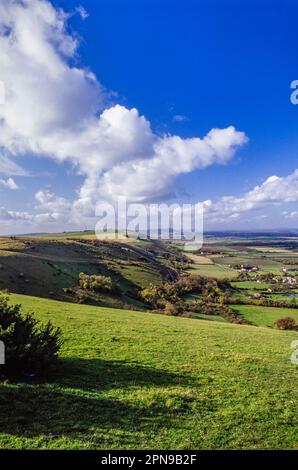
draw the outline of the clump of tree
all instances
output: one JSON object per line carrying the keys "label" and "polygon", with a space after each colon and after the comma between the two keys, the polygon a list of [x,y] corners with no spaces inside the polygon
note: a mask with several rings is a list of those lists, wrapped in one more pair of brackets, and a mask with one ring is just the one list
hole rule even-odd
{"label": "clump of tree", "polygon": [[[156,309],[162,313],[169,315],[180,316],[191,316],[195,313],[200,313],[212,315],[219,315],[234,323],[249,324],[242,316],[237,314],[228,304],[229,298],[229,291],[232,289],[228,281],[221,281],[214,279],[200,276],[182,275],[179,279],[173,282],[168,282],[161,285],[151,285],[140,292],[140,296],[145,303],[152,308]],[[185,300],[185,296],[190,293],[197,293],[201,299],[194,302]]]}
{"label": "clump of tree", "polygon": [[22,374],[32,374],[38,376],[44,376],[52,367],[57,365],[59,351],[62,345],[62,333],[60,329],[53,326],[51,321],[44,325],[34,318],[33,314],[21,314],[21,305],[10,305],[8,296],[0,295],[0,340],[4,343],[5,349],[5,365],[0,366],[0,374],[7,376],[18,376]]}
{"label": "clump of tree", "polygon": [[88,293],[81,290],[77,290],[74,295],[74,301],[79,304],[90,303],[92,303],[92,298]]}
{"label": "clump of tree", "polygon": [[250,325],[248,324],[252,324],[241,315],[239,314],[232,308],[230,306],[223,303],[209,303],[204,300],[203,298],[194,302],[186,302],[185,307],[189,313],[197,313],[201,314],[210,315],[220,316],[225,319],[229,322],[232,323]]}
{"label": "clump of tree", "polygon": [[143,289],[140,293],[141,298],[147,303],[156,308],[168,301],[172,303],[176,303],[182,300],[184,295],[191,293],[196,293],[201,295],[206,303],[224,303],[227,296],[227,292],[232,289],[227,281],[220,281],[216,279],[199,276],[195,276],[184,274],[179,277],[176,281],[170,282],[166,282],[161,285],[155,285],[151,284],[148,288]]}
{"label": "clump of tree", "polygon": [[298,326],[296,323],[295,319],[294,319],[291,317],[285,317],[278,320],[274,323],[274,327],[281,330],[298,330]]}
{"label": "clump of tree", "polygon": [[261,298],[247,297],[242,297],[235,295],[230,295],[226,294],[224,303],[228,304],[232,304],[251,305],[268,307],[283,308],[288,308],[293,309],[298,308],[298,305],[296,300],[294,297],[289,300],[283,299],[275,299],[270,297],[266,294],[262,294]]}
{"label": "clump of tree", "polygon": [[112,280],[110,277],[101,275],[89,275],[82,272],[82,273],[79,274],[79,287],[84,290],[94,291],[98,292],[102,291],[106,292],[110,292],[112,291],[114,286],[113,285]]}
{"label": "clump of tree", "polygon": [[186,311],[184,307],[181,303],[174,304],[170,302],[166,301],[165,302],[163,306],[163,312],[165,315],[174,316],[184,316]]}
{"label": "clump of tree", "polygon": [[156,285],[150,284],[148,288],[143,289],[140,293],[140,298],[144,301],[149,305],[154,308],[164,308],[167,302],[174,304],[176,304],[182,300],[183,295],[201,289],[200,282],[201,282],[201,278],[188,275],[183,275],[175,281],[171,282],[166,282],[160,285]]}

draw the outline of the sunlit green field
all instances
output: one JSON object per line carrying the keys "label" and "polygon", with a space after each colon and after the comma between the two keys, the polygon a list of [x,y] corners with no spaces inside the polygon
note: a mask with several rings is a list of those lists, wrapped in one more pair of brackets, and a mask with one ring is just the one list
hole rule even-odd
{"label": "sunlit green field", "polygon": [[217,264],[196,264],[198,263],[191,265],[187,271],[189,274],[209,277],[213,277],[219,279],[230,278],[234,278],[238,276],[238,272],[235,270],[224,267]]}
{"label": "sunlit green field", "polygon": [[263,282],[259,282],[247,280],[248,281],[235,281],[231,283],[232,286],[237,288],[244,289],[251,289],[262,290],[267,289],[270,285],[270,284]]}
{"label": "sunlit green field", "polygon": [[295,319],[298,324],[298,309],[269,307],[250,305],[233,305],[234,309],[248,320],[255,325],[260,326],[273,326],[274,322],[279,319],[286,317],[291,317]]}
{"label": "sunlit green field", "polygon": [[128,311],[78,305],[17,295],[12,295],[12,301],[22,303],[26,311],[33,310],[42,321],[52,320],[55,325],[62,327],[65,341],[62,353],[63,362],[60,371],[47,383],[37,385],[25,383],[2,383],[0,397],[0,448],[77,449],[285,449],[297,449],[297,367],[290,363],[290,345],[297,333],[280,331],[266,328],[173,317]]}

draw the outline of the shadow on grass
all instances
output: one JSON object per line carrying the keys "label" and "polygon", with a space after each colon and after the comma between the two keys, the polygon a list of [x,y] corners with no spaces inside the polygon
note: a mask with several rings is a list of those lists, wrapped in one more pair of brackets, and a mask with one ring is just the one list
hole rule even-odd
{"label": "shadow on grass", "polygon": [[[80,442],[93,440],[94,430],[98,440],[98,432],[102,434],[103,441],[108,448],[115,436],[121,437],[121,446],[128,445],[132,438],[136,439],[135,433],[142,432],[148,433],[175,426],[174,422],[178,416],[188,411],[192,400],[188,397],[178,397],[174,407],[169,407],[166,402],[167,397],[163,397],[164,390],[159,393],[158,387],[178,385],[183,386],[190,385],[190,378],[173,374],[162,370],[141,367],[135,364],[127,364],[123,361],[113,362],[98,360],[89,360],[76,359],[63,361],[64,365],[60,372],[50,383],[36,384],[0,384],[0,408],[1,432],[25,438],[33,438],[38,436],[44,439],[71,438]],[[131,387],[144,387],[144,393],[134,402],[127,400],[127,391]],[[117,392],[117,398],[104,396],[104,392],[115,388]],[[149,396],[147,401],[143,399],[151,386],[156,396]]]}
{"label": "shadow on grass", "polygon": [[194,384],[194,378],[186,375],[181,375],[160,369],[142,366],[136,363],[128,363],[124,361],[107,361],[99,359],[84,359],[77,358],[73,359],[64,359],[62,365],[49,382],[73,388],[78,388],[87,391],[97,391],[119,388],[128,388],[138,386],[151,386],[186,385]]}
{"label": "shadow on grass", "polygon": [[127,442],[130,433],[142,429],[146,429],[154,416],[154,425],[165,426],[165,410],[150,407],[141,407],[119,400],[106,398],[85,396],[54,387],[43,385],[36,386],[30,385],[20,385],[17,387],[5,386],[1,388],[0,408],[1,420],[1,432],[25,438],[31,438],[39,436],[50,439],[55,439],[61,437],[69,437],[80,440],[90,439],[95,429],[99,429],[104,433],[110,430],[114,432],[120,431],[123,439]]}

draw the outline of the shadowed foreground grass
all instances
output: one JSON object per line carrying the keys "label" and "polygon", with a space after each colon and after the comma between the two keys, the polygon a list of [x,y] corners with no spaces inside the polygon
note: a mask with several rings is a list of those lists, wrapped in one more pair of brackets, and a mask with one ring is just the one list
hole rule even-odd
{"label": "shadowed foreground grass", "polygon": [[0,448],[69,449],[141,448],[162,449],[292,449],[297,447],[297,367],[290,364],[290,342],[297,337],[297,333],[276,331],[269,329],[171,317],[127,311],[76,305],[12,294],[11,301],[22,303],[25,310],[33,310],[42,321],[50,320],[63,329],[65,341],[61,369],[46,384],[0,383]]}

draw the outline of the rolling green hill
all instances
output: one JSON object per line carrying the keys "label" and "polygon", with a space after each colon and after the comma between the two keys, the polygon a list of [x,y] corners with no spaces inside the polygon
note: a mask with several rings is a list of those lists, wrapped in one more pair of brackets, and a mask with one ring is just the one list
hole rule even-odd
{"label": "rolling green hill", "polygon": [[254,325],[259,326],[265,326],[272,327],[275,321],[285,317],[290,317],[296,320],[296,323],[298,323],[298,309],[284,308],[279,308],[269,307],[250,305],[234,305],[233,308],[246,319]]}
{"label": "rolling green hill", "polygon": [[173,264],[185,256],[173,248],[157,241],[142,240],[114,241],[98,240],[89,233],[85,234],[81,232],[64,234],[24,237],[0,237],[0,290],[8,289],[10,292],[60,300],[73,301],[73,295],[64,289],[75,288],[78,284],[79,272],[109,276],[119,289],[119,295],[102,295],[99,304],[114,307],[136,307],[140,309],[144,307],[138,296],[138,291],[151,283],[158,284],[164,280],[177,278],[177,272]]}
{"label": "rolling green hill", "polygon": [[22,303],[26,311],[34,311],[39,319],[52,322],[63,329],[65,343],[63,347],[61,370],[46,384],[17,383],[1,383],[0,404],[1,425],[0,432],[0,448],[69,449],[264,449],[297,449],[297,367],[290,364],[291,342],[298,334],[266,328],[205,321],[74,304],[13,294],[10,301]]}

